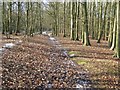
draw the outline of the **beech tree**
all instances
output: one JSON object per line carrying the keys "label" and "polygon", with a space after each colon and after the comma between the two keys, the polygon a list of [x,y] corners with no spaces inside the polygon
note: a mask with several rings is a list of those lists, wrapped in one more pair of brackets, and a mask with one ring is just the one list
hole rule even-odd
{"label": "beech tree", "polygon": [[116,54],[117,58],[120,58],[120,1],[118,1],[117,4],[117,28],[116,41]]}
{"label": "beech tree", "polygon": [[16,36],[19,32],[20,34],[20,18],[21,6],[21,2],[18,2],[18,10],[17,17],[17,21],[16,32]]}
{"label": "beech tree", "polygon": [[88,19],[87,6],[87,2],[84,2],[83,4],[84,14],[85,12],[84,19],[84,28],[85,26],[83,33],[84,31],[84,45],[87,46],[91,45],[89,39],[88,26]]}
{"label": "beech tree", "polygon": [[[100,21],[99,28],[100,26],[99,31],[98,39],[97,43],[100,43],[100,41],[102,37],[103,33],[105,29],[106,16],[107,6],[108,8],[108,3],[105,4],[104,13],[104,17],[102,18],[103,15],[102,12],[103,14],[102,7],[103,4],[101,2],[100,15]],[[102,21],[102,19],[103,19],[103,20]]]}
{"label": "beech tree", "polygon": [[2,28],[3,26],[2,33],[3,34],[5,34],[5,3],[3,1],[2,10],[2,26],[3,24]]}
{"label": "beech tree", "polygon": [[71,25],[71,29],[70,32],[71,30],[70,39],[73,40],[75,39],[74,35],[75,31],[75,2],[72,2],[71,0],[71,23],[70,21]]}
{"label": "beech tree", "polygon": [[78,2],[76,2],[76,36],[75,40],[79,40],[79,33],[78,35],[79,31],[79,25],[80,27],[79,19],[80,11],[79,13],[80,7],[80,3]]}
{"label": "beech tree", "polygon": [[64,0],[64,28],[63,37],[66,37],[66,2]]}

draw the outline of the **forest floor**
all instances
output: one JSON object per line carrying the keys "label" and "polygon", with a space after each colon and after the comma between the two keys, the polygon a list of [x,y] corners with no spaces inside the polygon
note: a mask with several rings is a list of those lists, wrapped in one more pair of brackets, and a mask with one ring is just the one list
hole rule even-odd
{"label": "forest floor", "polygon": [[[13,87],[22,88],[64,88],[68,88],[83,87],[81,86],[79,86],[87,83],[87,86],[83,86],[90,88],[89,87],[90,82],[87,73],[87,71],[75,64],[67,57],[66,57],[60,49],[56,49],[53,44],[47,36],[40,35],[36,35],[36,36],[27,38],[21,37],[22,43],[20,44],[17,43],[14,47],[5,49],[2,55],[2,84],[3,88],[9,87],[10,88],[15,88]],[[19,42],[20,38],[16,39],[16,41],[11,39],[8,40],[3,37],[2,42],[5,43],[7,42],[12,43],[10,42],[16,43],[17,39]]]}
{"label": "forest floor", "polygon": [[90,40],[91,44],[91,46],[83,46],[81,42],[82,41],[72,41],[68,38],[58,37],[60,38],[57,38],[65,49],[67,50],[69,55],[74,54],[74,57],[70,59],[72,60],[79,64],[81,66],[88,71],[89,71],[89,73],[92,83],[93,81],[93,86],[96,88],[119,88],[120,90],[119,83],[119,77],[120,73],[119,64],[120,60],[112,56],[114,55],[114,51],[110,50],[108,46],[107,41],[101,41],[101,43],[97,43],[97,40]]}
{"label": "forest floor", "polygon": [[[97,88],[118,88],[118,81],[119,77],[118,64],[119,60],[111,56],[115,53],[107,48],[107,42],[103,41],[99,44],[97,44],[95,40],[91,40],[91,46],[83,46],[81,42],[79,41],[72,41],[68,38],[61,38],[63,37],[56,38],[57,40],[62,46],[65,50],[67,50],[69,55],[75,55],[71,58],[67,58],[69,57],[64,56],[62,51],[53,46],[48,37],[49,36],[37,35],[33,37],[28,37],[27,39],[24,37],[14,37],[11,39],[5,39],[3,36],[1,46],[2,46],[6,43],[11,42],[15,43],[17,41],[22,40],[22,43],[14,46],[12,49],[5,49],[4,53],[2,55],[2,79],[3,81],[2,86],[5,87],[30,87],[34,88],[38,86],[39,86],[39,88],[43,87],[48,88],[52,87],[53,88],[65,88],[65,87],[69,88],[73,88],[77,86],[77,82],[80,80],[88,80],[92,81],[92,87]],[[70,61],[72,60],[75,64],[74,64]]]}

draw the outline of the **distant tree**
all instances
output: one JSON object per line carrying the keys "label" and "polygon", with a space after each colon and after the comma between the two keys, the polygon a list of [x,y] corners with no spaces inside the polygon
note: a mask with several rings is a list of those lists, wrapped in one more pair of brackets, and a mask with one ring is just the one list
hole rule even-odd
{"label": "distant tree", "polygon": [[97,44],[98,42],[99,44],[102,37],[103,33],[105,29],[106,16],[107,6],[108,8],[108,3],[105,4],[104,13],[104,17],[102,19],[103,14],[102,7],[103,4],[101,4],[100,13],[101,13],[100,18],[100,24],[98,25],[100,25],[98,38]]}
{"label": "distant tree", "polygon": [[16,26],[17,24],[16,29],[16,36],[19,32],[20,34],[20,18],[21,6],[21,2],[18,2],[18,7],[17,18],[17,22]]}
{"label": "distant tree", "polygon": [[2,8],[3,6],[2,11],[2,26],[3,24],[2,34],[5,34],[5,29],[6,31],[5,24],[5,10],[6,12],[5,7],[5,2],[3,2]]}
{"label": "distant tree", "polygon": [[75,40],[79,40],[79,33],[78,35],[79,31],[79,25],[80,27],[79,23],[80,25],[79,20],[80,11],[79,13],[80,7],[80,3],[78,2],[76,2],[76,36]]}
{"label": "distant tree", "polygon": [[71,31],[70,38],[71,40],[75,40],[75,2],[72,2],[71,0],[71,23],[70,21],[71,25]]}
{"label": "distant tree", "polygon": [[66,37],[66,8],[65,10],[66,6],[66,2],[64,0],[64,28],[63,33],[63,37]]}

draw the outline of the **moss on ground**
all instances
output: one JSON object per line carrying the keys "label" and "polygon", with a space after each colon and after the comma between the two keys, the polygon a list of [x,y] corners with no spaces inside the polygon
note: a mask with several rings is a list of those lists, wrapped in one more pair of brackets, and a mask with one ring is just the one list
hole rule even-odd
{"label": "moss on ground", "polygon": [[102,88],[100,87],[109,88],[118,88],[117,84],[118,82],[119,77],[118,72],[118,65],[117,63],[119,62],[112,60],[106,60],[100,59],[102,60],[98,59],[100,60],[94,59],[82,59],[74,57],[74,58],[71,59],[74,60],[76,62],[85,69],[87,69],[90,73],[90,78],[92,81],[93,82],[97,84],[92,85],[96,88]]}
{"label": "moss on ground", "polygon": [[69,51],[68,54],[71,55],[72,54],[79,55],[81,53],[78,51]]}

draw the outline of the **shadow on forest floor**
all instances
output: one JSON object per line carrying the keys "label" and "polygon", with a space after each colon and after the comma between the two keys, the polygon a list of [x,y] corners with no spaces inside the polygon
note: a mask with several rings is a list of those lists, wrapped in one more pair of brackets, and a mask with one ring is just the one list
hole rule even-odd
{"label": "shadow on forest floor", "polygon": [[109,50],[109,48],[107,42],[108,41],[101,41],[101,42],[99,45],[96,40],[90,40],[91,42],[91,46],[83,46],[81,42],[79,41],[72,41],[68,38],[64,38],[60,37],[56,39],[58,39],[59,40],[63,47],[68,49],[68,53],[71,54],[75,54],[75,57],[73,57],[70,59],[76,62],[90,73],[90,76],[93,83],[93,86],[96,88],[118,88],[118,87],[120,88],[118,84],[119,76],[119,71],[118,67],[119,69],[118,62],[119,64],[119,59],[113,58],[114,51]]}

